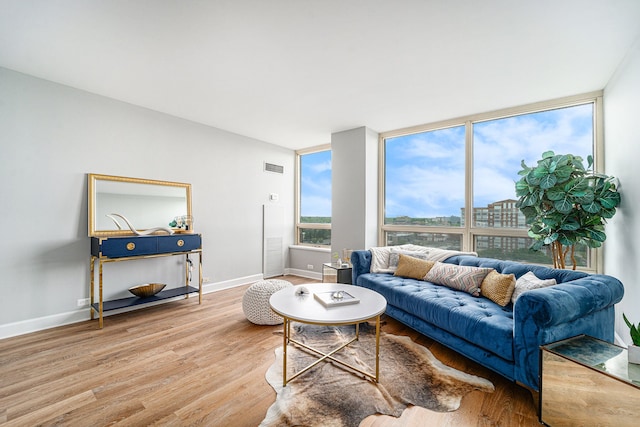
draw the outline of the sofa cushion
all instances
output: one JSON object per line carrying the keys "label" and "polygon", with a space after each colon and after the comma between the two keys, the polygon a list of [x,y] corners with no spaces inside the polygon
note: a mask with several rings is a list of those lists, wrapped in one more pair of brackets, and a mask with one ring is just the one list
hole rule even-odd
{"label": "sofa cushion", "polygon": [[389,305],[396,307],[433,325],[509,361],[513,361],[513,311],[510,306],[502,307],[485,298],[475,297],[470,294],[432,283],[385,274],[373,274],[367,273],[357,277],[357,285],[369,288],[384,296]]}
{"label": "sofa cushion", "polygon": [[519,297],[522,293],[530,290],[542,288],[549,286],[555,285],[557,284],[556,279],[552,278],[543,280],[538,278],[533,272],[528,272],[517,279],[514,291],[511,299],[514,304]]}
{"label": "sofa cushion", "polygon": [[503,274],[499,273],[495,270],[492,270],[485,278],[482,283],[480,289],[481,295],[493,301],[503,307],[510,303],[516,284],[515,274]]}
{"label": "sofa cushion", "polygon": [[423,280],[426,275],[436,262],[423,260],[409,255],[399,254],[399,259],[397,268],[394,274],[395,276],[399,276],[416,279],[417,280]]}
{"label": "sofa cushion", "polygon": [[454,265],[437,262],[426,275],[424,279],[426,281],[447,286],[457,290],[464,291],[475,296],[480,296],[480,287],[483,280],[492,269],[488,268]]}

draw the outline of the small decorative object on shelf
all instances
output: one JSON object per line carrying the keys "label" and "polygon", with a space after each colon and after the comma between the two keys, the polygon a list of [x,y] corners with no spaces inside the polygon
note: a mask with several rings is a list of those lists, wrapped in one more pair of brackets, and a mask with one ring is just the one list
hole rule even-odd
{"label": "small decorative object on shelf", "polygon": [[181,215],[183,216],[178,216],[173,219],[169,224],[170,227],[186,230],[185,231],[193,230],[193,216],[187,215]]}
{"label": "small decorative object on shelf", "polygon": [[134,295],[138,297],[143,298],[153,296],[164,289],[166,286],[166,284],[154,283],[146,284],[135,286],[128,289]]}
{"label": "small decorative object on shelf", "polygon": [[633,324],[629,321],[623,312],[623,318],[625,322],[630,329],[630,335],[632,339],[632,343],[628,347],[628,359],[629,363],[640,364],[640,324],[637,326]]}
{"label": "small decorative object on shelf", "polygon": [[333,291],[314,293],[314,298],[324,305],[326,307],[330,307],[346,305],[359,303],[361,301],[346,291],[339,290],[337,291]]}
{"label": "small decorative object on shelf", "polygon": [[350,261],[351,255],[353,251],[352,249],[343,249],[342,252],[342,261],[347,264],[347,268],[350,264]]}

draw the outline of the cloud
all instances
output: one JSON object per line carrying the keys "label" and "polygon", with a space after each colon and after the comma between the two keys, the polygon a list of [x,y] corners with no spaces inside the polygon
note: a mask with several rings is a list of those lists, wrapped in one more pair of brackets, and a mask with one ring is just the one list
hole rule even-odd
{"label": "cloud", "polygon": [[[473,126],[474,207],[480,207],[499,200],[515,198],[515,182],[520,178],[518,174],[523,158],[528,166],[534,166],[543,152],[551,150],[558,154],[571,154],[580,155],[586,163],[586,156],[593,152],[593,108],[591,104],[575,106],[477,123]],[[386,148],[386,216],[400,216],[425,217],[459,215],[464,204],[465,168],[464,126],[387,139]]]}

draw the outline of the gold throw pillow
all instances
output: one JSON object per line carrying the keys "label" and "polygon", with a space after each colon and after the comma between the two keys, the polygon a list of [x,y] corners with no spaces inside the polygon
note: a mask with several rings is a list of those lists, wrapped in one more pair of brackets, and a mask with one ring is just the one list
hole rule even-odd
{"label": "gold throw pillow", "polygon": [[421,260],[408,255],[399,254],[398,266],[394,274],[396,276],[411,278],[419,280],[423,280],[426,275],[436,262],[433,261]]}
{"label": "gold throw pillow", "polygon": [[504,307],[510,302],[516,285],[515,274],[501,274],[494,270],[493,270],[483,279],[481,286],[481,294],[487,298]]}

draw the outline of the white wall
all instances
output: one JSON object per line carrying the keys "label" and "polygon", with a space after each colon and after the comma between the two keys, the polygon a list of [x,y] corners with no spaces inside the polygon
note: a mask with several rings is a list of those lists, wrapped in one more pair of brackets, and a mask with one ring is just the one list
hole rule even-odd
{"label": "white wall", "polygon": [[[195,231],[203,234],[204,275],[217,284],[255,280],[262,272],[262,205],[268,202],[269,193],[278,193],[284,209],[285,248],[293,243],[294,152],[280,147],[0,68],[0,216],[4,230],[0,245],[0,337],[30,330],[31,326],[51,326],[88,317],[88,310],[79,311],[76,300],[89,297],[89,239],[87,235],[87,173],[96,173],[192,183]],[[144,262],[144,269],[137,262],[113,263],[105,270],[106,296],[128,296],[127,287],[152,280],[179,281],[183,274],[176,256]],[[284,165],[284,175],[263,171],[263,161]]]}
{"label": "white wall", "polygon": [[605,88],[604,95],[605,165],[606,173],[619,178],[622,201],[616,216],[610,221],[606,229],[607,237],[605,244],[605,273],[619,278],[625,286],[625,295],[621,303],[617,306],[616,331],[626,342],[630,342],[629,331],[622,319],[623,311],[636,325],[640,320],[640,233],[640,216],[638,212],[640,205],[640,168],[637,163],[640,158],[640,133],[638,116],[640,100],[640,39],[627,56]]}

